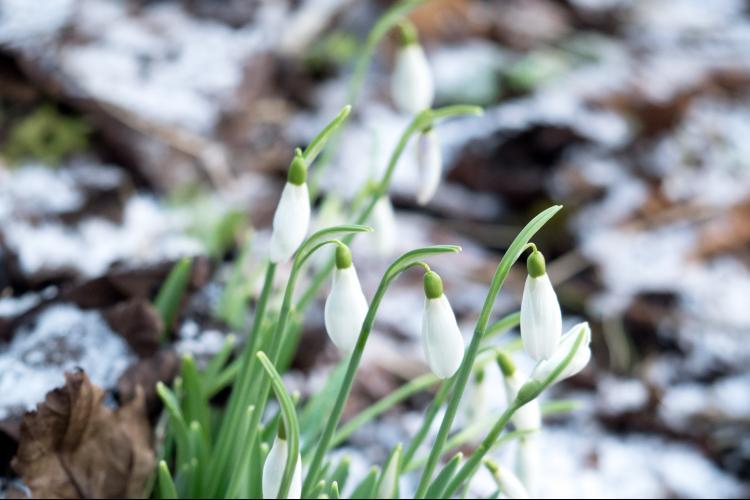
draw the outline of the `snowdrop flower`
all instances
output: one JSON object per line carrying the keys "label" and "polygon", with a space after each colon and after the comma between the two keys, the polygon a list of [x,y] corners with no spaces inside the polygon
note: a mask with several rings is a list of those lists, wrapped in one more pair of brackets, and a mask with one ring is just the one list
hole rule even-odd
{"label": "snowdrop flower", "polygon": [[527,261],[528,276],[525,283],[521,306],[521,316],[520,327],[524,348],[529,355],[537,361],[546,360],[553,354],[559,342],[562,329],[562,317],[559,302],[546,272],[545,259],[532,243],[533,250]]}
{"label": "snowdrop flower", "polygon": [[[526,381],[527,377],[519,370],[515,366],[510,357],[502,352],[498,354],[498,364],[503,374],[506,393],[507,404],[511,405],[515,399],[520,389]],[[534,399],[517,410],[512,417],[512,421],[517,430],[524,431],[532,431],[540,429],[542,424],[541,409],[538,399]]]}
{"label": "snowdrop flower", "polygon": [[429,65],[422,47],[418,42],[415,30],[411,28],[407,29],[402,26],[402,44],[396,57],[395,65],[391,83],[391,92],[394,103],[399,110],[405,113],[415,114],[431,106],[434,98],[434,85]]}
{"label": "snowdrop flower", "polygon": [[325,304],[324,315],[326,330],[333,343],[345,354],[351,353],[356,345],[363,322],[368,311],[368,304],[361,287],[355,267],[353,266],[351,252],[345,244],[339,244],[336,249],[336,268],[334,272],[332,288]]}
{"label": "snowdrop flower", "polygon": [[390,200],[387,196],[381,196],[378,200],[373,208],[373,212],[371,217],[371,221],[374,231],[373,237],[374,241],[374,247],[378,255],[383,256],[389,256],[393,251],[396,245],[396,220],[394,210]]}
{"label": "snowdrop flower", "polygon": [[417,202],[421,205],[426,205],[433,197],[439,186],[442,174],[442,155],[438,138],[434,129],[430,128],[420,134],[417,145],[417,163],[419,171],[419,186],[417,194]]}
{"label": "snowdrop flower", "polygon": [[427,271],[424,276],[424,288],[426,297],[422,323],[422,337],[425,354],[431,370],[438,378],[445,379],[451,377],[460,367],[464,354],[464,342],[451,306],[444,294],[442,281],[439,275],[432,271]]}
{"label": "snowdrop flower", "polygon": [[487,459],[484,463],[492,475],[498,486],[505,495],[506,496],[511,499],[526,499],[531,498],[531,496],[518,477],[506,468],[501,468],[498,464],[491,460]]}
{"label": "snowdrop flower", "polygon": [[280,263],[289,260],[303,241],[307,233],[310,221],[310,202],[308,189],[306,181],[307,173],[307,165],[299,152],[290,165],[287,182],[284,188],[273,219],[273,229],[270,246],[270,260],[275,263]]}
{"label": "snowdrop flower", "polygon": [[534,497],[538,495],[541,460],[539,441],[539,430],[521,437],[519,440],[516,456],[516,473],[530,495]]}
{"label": "snowdrop flower", "polygon": [[[280,422],[278,435],[273,445],[268,454],[264,465],[262,477],[262,491],[264,499],[277,499],[283,478],[288,452],[288,446],[284,424]],[[301,498],[301,490],[302,486],[301,475],[301,456],[298,455],[287,498],[292,499],[297,499]]]}
{"label": "snowdrop flower", "polygon": [[583,332],[583,341],[576,351],[567,367],[556,377],[552,383],[556,383],[573,376],[583,370],[590,360],[591,356],[590,341],[591,343],[591,331],[588,322],[583,322],[576,325],[563,335],[555,350],[548,360],[540,362],[533,371],[531,378],[542,383],[565,359],[573,348],[579,335]]}

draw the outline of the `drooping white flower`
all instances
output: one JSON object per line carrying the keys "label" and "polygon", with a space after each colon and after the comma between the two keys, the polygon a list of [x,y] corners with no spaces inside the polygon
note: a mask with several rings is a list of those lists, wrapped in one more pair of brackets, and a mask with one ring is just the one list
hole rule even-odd
{"label": "drooping white flower", "polygon": [[361,287],[356,270],[352,262],[350,250],[344,245],[339,245],[336,250],[336,268],[334,272],[332,287],[325,304],[324,315],[326,330],[333,343],[347,355],[353,351],[358,339],[363,322],[368,311],[368,304]]}
{"label": "drooping white flower", "polygon": [[455,316],[448,300],[443,293],[442,279],[431,270],[424,274],[424,285],[426,297],[422,323],[422,338],[425,354],[431,370],[438,378],[445,379],[453,376],[460,366],[464,355],[464,343]]}
{"label": "drooping white flower", "polygon": [[501,491],[510,499],[527,499],[531,497],[519,478],[511,471],[506,468],[502,468],[492,460],[484,461]]}
{"label": "drooping white flower", "polygon": [[442,175],[442,154],[438,137],[434,129],[430,129],[420,134],[417,145],[417,161],[419,172],[419,185],[417,193],[417,202],[421,205],[426,205],[434,196],[439,186]]}
{"label": "drooping white flower", "polygon": [[541,452],[539,444],[540,431],[534,431],[519,438],[516,453],[516,472],[518,477],[532,497],[537,497],[539,488],[540,469],[541,461]]}
{"label": "drooping white flower", "polygon": [[[262,491],[264,499],[277,499],[282,482],[288,453],[288,445],[282,424],[280,428],[279,434],[276,438],[268,454],[263,468],[262,481]],[[300,499],[302,486],[301,475],[301,456],[298,455],[287,498],[292,499]]]}
{"label": "drooping white flower", "polygon": [[431,106],[434,98],[434,85],[430,67],[422,47],[415,39],[405,40],[397,55],[391,82],[391,89],[392,97],[397,109],[404,113],[415,114]]}
{"label": "drooping white flower", "polygon": [[527,261],[528,274],[525,284],[522,298],[520,328],[524,347],[527,353],[534,359],[538,361],[548,359],[556,349],[562,332],[562,318],[560,306],[555,292],[547,274],[544,258],[538,250],[534,249]]}
{"label": "drooping white flower", "polygon": [[[501,352],[498,356],[498,362],[504,377],[504,382],[507,404],[511,405],[516,398],[518,392],[528,378],[514,365],[509,356]],[[540,405],[538,399],[534,399],[524,405],[515,412],[511,420],[518,431],[534,431],[540,429],[542,425],[542,418]]]}
{"label": "drooping white flower", "polygon": [[542,382],[562,363],[574,347],[579,336],[583,334],[583,339],[570,362],[564,370],[554,379],[553,384],[573,376],[583,370],[590,360],[591,356],[590,341],[591,343],[591,331],[588,322],[583,322],[576,325],[563,335],[555,350],[550,358],[537,364],[532,374],[531,378],[536,380]]}
{"label": "drooping white flower", "polygon": [[378,255],[385,257],[392,254],[396,245],[397,224],[394,209],[388,196],[381,196],[378,200],[373,208],[371,219],[371,223],[374,229],[373,238],[374,247]]}
{"label": "drooping white flower", "polygon": [[291,165],[287,182],[284,188],[273,219],[273,230],[270,245],[269,257],[272,262],[279,263],[289,260],[303,241],[308,231],[310,220],[310,203],[308,187],[306,181],[306,166],[301,156],[296,156]]}

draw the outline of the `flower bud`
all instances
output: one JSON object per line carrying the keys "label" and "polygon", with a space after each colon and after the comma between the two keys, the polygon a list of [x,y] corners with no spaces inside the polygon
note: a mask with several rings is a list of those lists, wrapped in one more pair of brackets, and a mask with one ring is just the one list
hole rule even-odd
{"label": "flower bud", "polygon": [[361,287],[356,270],[352,263],[351,253],[348,247],[342,244],[337,247],[336,254],[336,269],[334,270],[332,287],[325,304],[324,315],[326,330],[333,343],[344,353],[348,354],[353,351],[358,339],[363,322],[368,311],[368,304]]}
{"label": "flower bud", "polygon": [[[512,421],[517,430],[526,431],[536,430],[540,429],[542,424],[541,409],[538,399],[532,399],[525,404],[513,414]],[[524,385],[526,378],[519,370],[514,368],[512,374],[504,376],[504,382],[506,393],[507,402],[510,406],[517,397],[519,392]]]}
{"label": "flower bud", "polygon": [[488,470],[489,470],[501,491],[510,499],[526,499],[531,498],[528,492],[518,477],[506,468],[502,468],[496,463],[490,459],[486,459],[485,464]]}
{"label": "flower bud", "polygon": [[417,192],[417,202],[421,205],[426,205],[434,196],[439,186],[442,175],[442,154],[438,137],[434,129],[430,129],[421,133],[418,139],[417,148],[417,164],[419,172],[419,186]]}
{"label": "flower bud", "polygon": [[547,274],[543,255],[535,247],[527,262],[528,274],[524,288],[521,306],[521,334],[525,350],[534,359],[538,361],[548,359],[553,353],[559,341],[562,329],[562,318],[560,306],[557,297]]}
{"label": "flower bud", "polygon": [[460,366],[464,355],[464,343],[455,316],[448,300],[444,295],[442,281],[437,273],[428,270],[424,277],[424,287],[426,296],[422,324],[422,337],[425,354],[431,370],[438,378],[445,379],[453,376]]}
{"label": "flower bud", "polygon": [[571,360],[564,370],[554,379],[552,383],[556,383],[567,378],[574,376],[584,369],[590,360],[591,356],[590,341],[591,343],[591,331],[588,322],[583,322],[576,325],[563,335],[557,347],[549,359],[541,362],[537,365],[532,374],[532,379],[543,383],[566,358],[574,347],[579,336],[583,336],[582,340]]}
{"label": "flower bud", "polygon": [[387,196],[382,196],[375,204],[371,218],[371,223],[374,230],[373,236],[374,244],[377,254],[384,257],[392,254],[396,245],[396,231],[397,225],[394,210],[390,200]]}
{"label": "flower bud", "polygon": [[[268,454],[263,468],[262,481],[262,491],[264,499],[277,499],[283,479],[284,471],[288,454],[288,445],[284,425],[280,422],[279,432]],[[297,499],[301,498],[301,456],[298,455],[287,498],[292,499]]]}
{"label": "flower bud", "polygon": [[287,182],[284,188],[273,219],[273,230],[271,238],[269,255],[271,262],[280,263],[289,260],[303,241],[307,233],[310,221],[310,202],[308,189],[306,181],[306,166],[301,156],[297,155],[290,165]]}
{"label": "flower bud", "polygon": [[428,61],[422,48],[416,39],[415,34],[405,35],[396,58],[391,84],[392,97],[397,109],[404,113],[415,114],[431,106],[434,98],[434,85]]}

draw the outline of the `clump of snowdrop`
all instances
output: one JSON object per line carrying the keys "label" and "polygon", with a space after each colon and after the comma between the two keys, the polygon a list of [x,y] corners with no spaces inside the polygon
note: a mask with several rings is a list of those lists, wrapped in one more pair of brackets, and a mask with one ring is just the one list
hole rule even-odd
{"label": "clump of snowdrop", "polygon": [[546,272],[546,266],[544,257],[533,244],[530,244],[532,251],[527,260],[528,275],[524,287],[521,308],[521,334],[525,350],[535,361],[542,361],[550,358],[557,347],[562,332],[562,318],[560,306],[551,282]]}
{"label": "clump of snowdrop", "polygon": [[304,239],[308,231],[310,220],[310,200],[307,182],[307,165],[300,151],[297,152],[289,168],[287,180],[282,192],[273,220],[273,229],[270,246],[269,256],[272,263],[280,263],[288,261],[292,256]]}
{"label": "clump of snowdrop", "polygon": [[356,344],[359,333],[368,310],[368,303],[363,293],[357,273],[352,261],[351,250],[345,244],[339,244],[336,249],[335,264],[332,287],[325,304],[324,315],[326,331],[333,342],[344,354],[351,354]]}
{"label": "clump of snowdrop", "polygon": [[443,292],[443,283],[439,275],[433,271],[427,271],[424,275],[424,291],[426,296],[422,324],[422,338],[425,354],[431,370],[438,378],[445,379],[451,377],[460,367],[464,354],[464,343],[454,314],[450,304]]}
{"label": "clump of snowdrop", "polygon": [[[262,491],[264,499],[277,499],[281,488],[288,454],[288,444],[284,423],[280,422],[277,436],[268,454],[263,468],[262,481]],[[298,455],[287,498],[292,499],[297,499],[301,498],[302,481],[301,478],[301,456]]]}
{"label": "clump of snowdrop", "polygon": [[419,185],[417,193],[417,202],[421,205],[426,205],[434,196],[439,186],[442,175],[442,155],[439,140],[436,132],[433,128],[429,128],[421,133],[418,139],[417,148],[417,164],[419,171]]}
{"label": "clump of snowdrop", "polygon": [[405,113],[414,114],[431,107],[434,97],[434,85],[430,67],[422,47],[418,41],[416,31],[411,25],[403,24],[401,30],[402,42],[397,54],[391,84],[392,97],[397,109]]}

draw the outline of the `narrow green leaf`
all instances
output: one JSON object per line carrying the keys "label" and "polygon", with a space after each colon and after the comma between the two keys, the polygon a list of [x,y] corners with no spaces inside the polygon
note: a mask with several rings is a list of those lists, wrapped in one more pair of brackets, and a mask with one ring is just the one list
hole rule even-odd
{"label": "narrow green leaf", "polygon": [[173,392],[164,383],[158,382],[156,388],[157,394],[162,401],[169,415],[177,448],[176,452],[177,458],[177,468],[186,465],[189,461],[190,454],[189,431],[185,420],[181,410],[179,402]]}
{"label": "narrow green leaf", "polygon": [[221,349],[214,355],[208,363],[203,371],[203,381],[204,391],[208,397],[208,388],[212,387],[216,384],[217,378],[226,364],[233,351],[233,349],[236,343],[236,335],[230,334],[225,339]]}
{"label": "narrow green leaf", "polygon": [[201,378],[194,359],[191,354],[184,354],[182,361],[182,367],[181,374],[184,382],[185,394],[183,401],[183,415],[187,421],[197,421],[200,425],[204,434],[204,439],[208,442],[210,431],[209,408]]}
{"label": "narrow green leaf", "polygon": [[299,438],[299,426],[293,401],[286,389],[280,376],[266,354],[262,352],[258,352],[257,356],[270,380],[277,399],[281,407],[283,419],[287,435],[288,454],[283,477],[282,483],[279,490],[278,498],[286,498],[291,484],[294,471],[300,453]]}
{"label": "narrow green leaf", "polygon": [[326,484],[327,484],[325,480],[320,480],[313,489],[310,496],[312,498],[320,498],[324,493],[325,488],[326,490]]}
{"label": "narrow green leaf", "polygon": [[300,246],[298,253],[298,257],[295,258],[295,265],[299,266],[306,260],[319,248],[324,245],[351,234],[367,232],[372,232],[373,228],[369,226],[356,224],[345,224],[322,229],[316,232],[306,239]]}
{"label": "narrow green leaf", "polygon": [[443,498],[445,489],[463,459],[463,454],[459,452],[447,463],[443,469],[437,476],[428,489],[426,495],[426,499],[438,499]]}
{"label": "narrow green leaf", "polygon": [[329,139],[335,132],[345,121],[348,117],[351,111],[351,105],[346,105],[341,110],[337,116],[313,139],[303,153],[303,157],[308,166],[312,164],[320,153]]}
{"label": "narrow green leaf", "polygon": [[380,477],[376,491],[377,493],[377,498],[384,499],[392,499],[399,498],[399,487],[400,465],[402,450],[402,445],[399,443],[391,452]]}
{"label": "narrow green leaf", "polygon": [[317,435],[321,432],[326,420],[326,416],[335,402],[337,396],[345,375],[348,362],[345,358],[330,373],[322,390],[312,397],[305,406],[300,416],[300,426],[303,442],[303,454],[310,450]]}
{"label": "narrow green leaf", "polygon": [[349,476],[349,471],[351,460],[348,456],[344,455],[341,459],[331,475],[328,481],[332,484],[337,484],[342,491],[345,487]]}
{"label": "narrow green leaf", "polygon": [[457,253],[461,251],[461,247],[454,245],[435,245],[421,248],[410,251],[404,254],[395,261],[391,265],[386,273],[390,278],[394,277],[406,269],[427,258],[438,254],[449,253]]}
{"label": "narrow green leaf", "polygon": [[164,283],[155,298],[154,305],[163,320],[164,330],[162,341],[165,341],[167,336],[173,327],[178,314],[181,302],[189,284],[192,268],[192,259],[187,257],[178,261],[173,267]]}
{"label": "narrow green leaf", "polygon": [[179,499],[175,485],[168,467],[165,461],[161,460],[159,464],[158,471],[158,483],[159,497],[162,499]]}
{"label": "narrow green leaf", "polygon": [[375,492],[377,487],[380,470],[377,466],[373,466],[363,480],[355,488],[351,496],[351,500],[360,499],[370,499],[375,498]]}
{"label": "narrow green leaf", "polygon": [[340,495],[338,483],[334,481],[334,482],[331,483],[330,491],[330,495],[329,493],[330,498],[336,500],[340,499]]}

